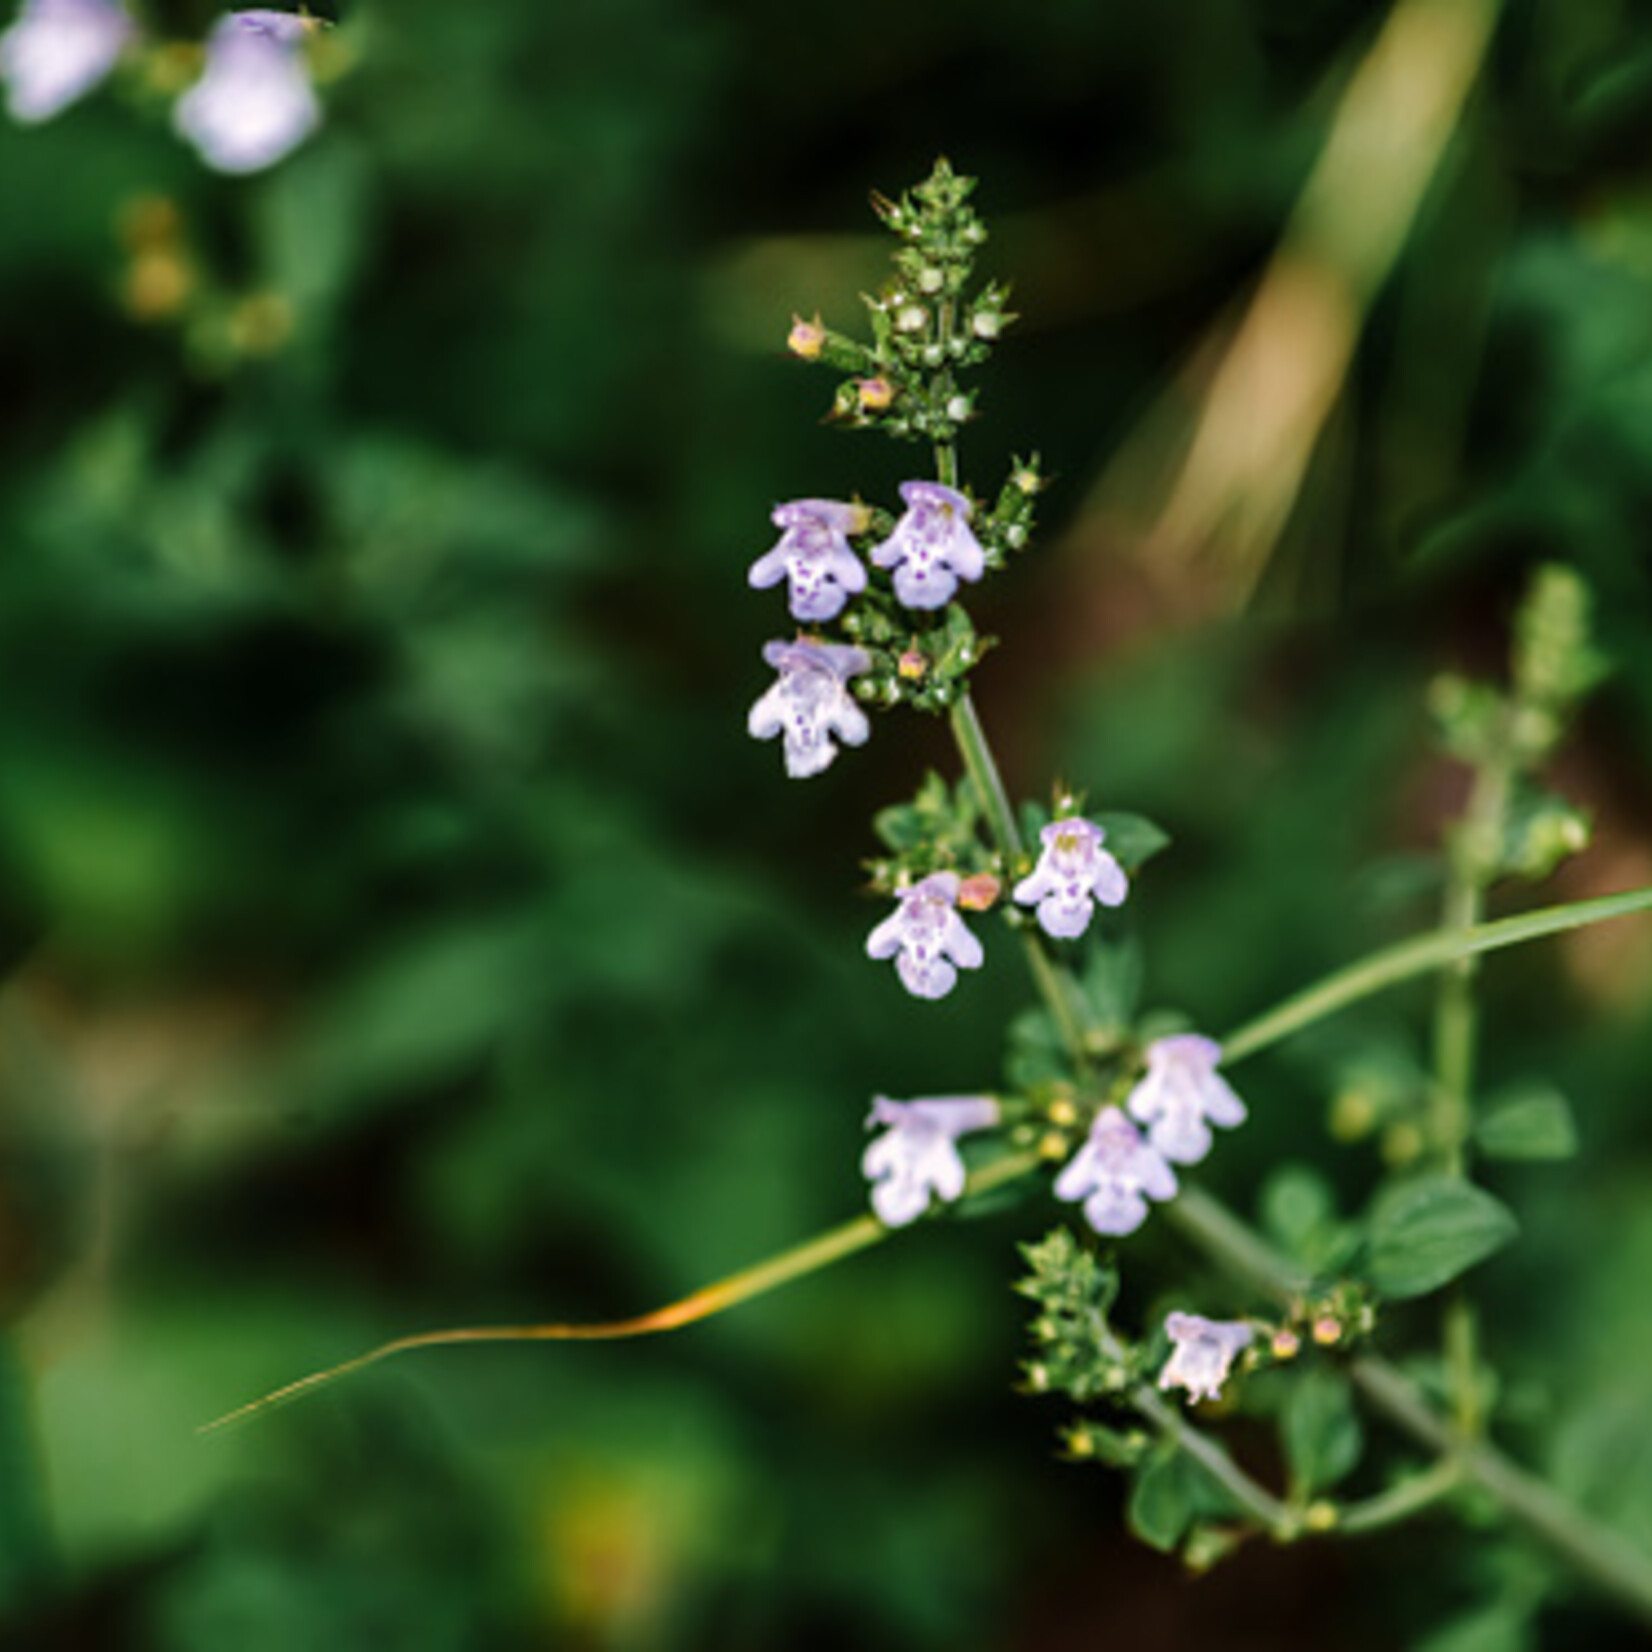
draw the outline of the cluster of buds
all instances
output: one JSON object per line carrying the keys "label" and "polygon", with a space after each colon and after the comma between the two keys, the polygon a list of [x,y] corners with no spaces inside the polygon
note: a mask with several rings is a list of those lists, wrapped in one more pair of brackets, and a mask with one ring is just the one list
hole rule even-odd
{"label": "cluster of buds", "polygon": [[[173,126],[212,169],[236,175],[261,171],[285,157],[319,125],[321,113],[306,64],[304,47],[319,24],[309,17],[269,8],[228,12],[215,24],[205,44],[201,73],[173,106]],[[48,120],[94,90],[139,42],[139,28],[121,0],[24,0],[20,15],[0,39],[0,72],[11,117],[28,125]]]}
{"label": "cluster of buds", "polygon": [[1480,773],[1504,776],[1505,805],[1492,817],[1467,816],[1448,833],[1448,849],[1455,866],[1471,883],[1482,887],[1506,875],[1538,880],[1590,843],[1589,816],[1561,798],[1543,791],[1531,778],[1553,752],[1578,701],[1601,679],[1605,663],[1589,642],[1589,595],[1579,576],[1569,568],[1551,565],[1540,569],[1516,616],[1510,686],[1506,688],[1447,674],[1430,684],[1429,701],[1444,749]]}
{"label": "cluster of buds", "polygon": [[893,273],[875,294],[865,296],[872,332],[871,344],[860,344],[826,327],[819,318],[795,318],[787,346],[802,359],[822,362],[846,374],[832,401],[831,417],[855,426],[878,429],[899,438],[948,444],[977,411],[975,394],[963,386],[958,375],[986,361],[994,341],[1015,318],[1007,309],[1008,289],[997,282],[969,292],[974,259],[987,237],[984,225],[968,203],[975,181],[956,175],[942,159],[929,178],[894,202],[874,194],[873,207],[901,242],[893,256]]}

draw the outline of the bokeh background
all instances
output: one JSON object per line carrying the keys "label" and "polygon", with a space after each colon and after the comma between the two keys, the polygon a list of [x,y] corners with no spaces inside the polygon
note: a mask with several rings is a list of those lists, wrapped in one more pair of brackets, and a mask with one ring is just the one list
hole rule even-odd
{"label": "bokeh background", "polygon": [[[1597,817],[1596,844],[1542,892],[1512,891],[1498,907],[1652,883],[1652,170],[1652,8],[1635,0],[1431,0],[1364,128],[1337,121],[1388,8],[1351,0],[768,7],[669,0],[361,1],[327,43],[326,129],[270,175],[233,181],[202,171],[130,81],[37,130],[0,127],[0,1613],[8,1648],[315,1649],[1325,1647],[1482,1651],[1643,1643],[1491,1524],[1247,1555],[1198,1582],[1121,1535],[1119,1480],[1057,1459],[1058,1407],[1015,1392],[1025,1337],[1014,1247],[1054,1219],[1042,1199],[965,1224],[936,1224],[719,1321],[642,1343],[419,1353],[226,1435],[194,1427],[274,1384],[414,1329],[641,1312],[855,1213],[867,1099],[991,1087],[1028,988],[1006,946],[942,1005],[918,1005],[862,957],[870,815],[952,761],[940,726],[904,716],[807,786],[743,733],[780,600],[744,587],[775,501],[814,494],[888,499],[921,454],[821,424],[833,383],[782,351],[794,310],[850,331],[884,254],[864,199],[919,179],[938,153],[981,179],[988,272],[1014,278],[1017,311],[962,457],[978,489],[1035,449],[1053,475],[1041,545],[976,604],[1004,645],[979,672],[976,695],[1014,787],[1037,796],[1056,774],[1172,833],[1130,903],[1149,993],[1216,1033],[1326,970],[1433,919],[1437,834],[1463,779],[1431,746],[1424,690],[1442,667],[1501,672],[1512,606],[1537,562],[1568,560],[1591,579],[1616,673],[1591,703],[1557,779]],[[1483,1272],[1508,1443],[1633,1537],[1651,1543],[1652,931],[1632,921],[1489,965],[1486,1085],[1537,1075],[1572,1096],[1582,1155],[1492,1178],[1525,1219],[1523,1240]],[[1423,986],[1244,1069],[1253,1124],[1221,1143],[1209,1179],[1248,1212],[1281,1168],[1306,1163],[1352,1208],[1378,1176],[1382,1141],[1335,1141],[1324,1125],[1351,1048],[1421,1051]],[[1137,1300],[1204,1276],[1171,1236],[1147,1229],[1129,1253]],[[1452,27],[1496,24],[1451,91]],[[1354,143],[1329,192],[1308,182],[1334,128]],[[197,38],[210,14],[175,4],[158,21]]]}

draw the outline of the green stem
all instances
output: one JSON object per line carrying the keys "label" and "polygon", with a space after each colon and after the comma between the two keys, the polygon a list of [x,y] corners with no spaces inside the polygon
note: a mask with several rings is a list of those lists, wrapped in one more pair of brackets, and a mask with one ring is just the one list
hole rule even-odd
{"label": "green stem", "polygon": [[1584,901],[1566,903],[1461,930],[1432,932],[1392,945],[1332,975],[1241,1026],[1222,1040],[1223,1064],[1233,1064],[1363,998],[1409,978],[1435,970],[1458,959],[1652,909],[1652,888],[1644,888]]}
{"label": "green stem", "polygon": [[[1611,1529],[1590,1518],[1542,1480],[1521,1469],[1484,1440],[1464,1439],[1451,1421],[1439,1415],[1418,1386],[1390,1363],[1376,1355],[1361,1355],[1350,1362],[1351,1377],[1376,1410],[1419,1443],[1446,1457],[1463,1479],[1491,1495],[1507,1515],[1545,1541],[1582,1574],[1652,1624],[1652,1560]],[[1245,1283],[1284,1306],[1291,1306],[1303,1288],[1304,1273],[1202,1189],[1185,1185],[1178,1198],[1166,1207],[1167,1217]]]}
{"label": "green stem", "polygon": [[1208,1254],[1220,1260],[1228,1272],[1251,1289],[1291,1310],[1311,1287],[1312,1277],[1309,1271],[1285,1257],[1219,1201],[1199,1187],[1184,1181],[1177,1197],[1163,1208],[1166,1219]]}
{"label": "green stem", "polygon": [[[1008,794],[967,687],[952,704],[950,719],[955,741],[975,788],[1007,873],[1013,875],[1025,852]],[[1023,947],[1038,990],[1051,1011],[1068,1052],[1080,1068],[1090,1065],[1083,1010],[1076,982],[1049,954],[1038,931],[1029,926],[1022,930]]]}
{"label": "green stem", "polygon": [[[1479,959],[1472,955],[1453,961],[1439,976],[1434,1017],[1434,1082],[1430,1108],[1431,1144],[1445,1175],[1465,1179],[1474,1120],[1474,1093],[1478,1010],[1476,989]],[[1512,772],[1507,758],[1493,757],[1476,768],[1468,804],[1449,844],[1450,874],[1442,901],[1441,928],[1447,931],[1471,929],[1483,920],[1486,879],[1501,861]],[[1477,1312],[1464,1284],[1458,1281],[1447,1294],[1442,1317],[1442,1352],[1458,1433],[1467,1439],[1479,1433],[1483,1425],[1477,1376],[1479,1334]]]}
{"label": "green stem", "polygon": [[1387,1362],[1371,1355],[1354,1360],[1351,1370],[1355,1382],[1374,1408],[1417,1440],[1456,1460],[1465,1478],[1491,1495],[1506,1513],[1540,1537],[1582,1576],[1629,1606],[1644,1623],[1652,1624],[1652,1559],[1613,1530],[1592,1520],[1540,1479],[1523,1471],[1485,1442],[1461,1442],[1448,1422],[1437,1415],[1412,1383]]}
{"label": "green stem", "polygon": [[1290,1509],[1242,1470],[1221,1444],[1191,1425],[1150,1386],[1144,1383],[1132,1386],[1128,1396],[1133,1407],[1163,1435],[1201,1467],[1203,1471],[1276,1538],[1288,1542],[1300,1533],[1300,1522]]}
{"label": "green stem", "polygon": [[[1125,1394],[1131,1406],[1155,1428],[1161,1436],[1199,1465],[1212,1480],[1224,1488],[1238,1505],[1253,1516],[1271,1536],[1287,1542],[1299,1534],[1300,1524],[1294,1512],[1242,1469],[1221,1444],[1187,1421],[1178,1409],[1167,1403],[1149,1383],[1137,1382]],[[1102,1319],[1093,1327],[1103,1351],[1117,1361],[1124,1361],[1127,1352]]]}
{"label": "green stem", "polygon": [[966,685],[952,705],[950,719],[955,741],[978,794],[998,848],[1010,868],[1025,853],[1009,798],[971,697]]}
{"label": "green stem", "polygon": [[1429,1469],[1405,1478],[1386,1491],[1339,1508],[1334,1531],[1346,1535],[1361,1535],[1402,1523],[1448,1496],[1463,1482],[1463,1469],[1455,1455],[1443,1456]]}

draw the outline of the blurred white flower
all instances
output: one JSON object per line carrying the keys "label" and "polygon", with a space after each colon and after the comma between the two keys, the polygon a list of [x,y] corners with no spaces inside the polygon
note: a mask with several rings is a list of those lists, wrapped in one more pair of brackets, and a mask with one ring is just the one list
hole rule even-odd
{"label": "blurred white flower", "polygon": [[8,111],[17,120],[32,124],[48,119],[96,87],[109,74],[135,27],[119,0],[26,0],[17,21],[0,38],[0,78],[6,82]]}
{"label": "blurred white flower", "polygon": [[204,74],[176,105],[173,125],[196,148],[207,165],[223,173],[244,174],[265,169],[284,157],[319,125],[320,111],[303,58],[303,43],[314,23],[291,13],[260,9],[234,12],[221,19],[207,41]]}
{"label": "blurred white flower", "polygon": [[1254,1331],[1242,1321],[1213,1321],[1196,1314],[1171,1312],[1166,1319],[1166,1332],[1175,1346],[1158,1382],[1162,1390],[1178,1385],[1186,1389],[1191,1399],[1216,1399],[1238,1353],[1253,1341]]}

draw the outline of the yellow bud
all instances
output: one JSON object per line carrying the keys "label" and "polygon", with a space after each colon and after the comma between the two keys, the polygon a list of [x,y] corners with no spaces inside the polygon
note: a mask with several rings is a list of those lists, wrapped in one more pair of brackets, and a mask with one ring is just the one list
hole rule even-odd
{"label": "yellow bud", "polygon": [[1310,1504],[1304,1512],[1303,1523],[1306,1530],[1313,1533],[1325,1533],[1334,1529],[1338,1522],[1338,1512],[1334,1505],[1326,1501],[1321,1500]]}
{"label": "yellow bud", "polygon": [[1069,1139],[1057,1130],[1046,1133],[1039,1141],[1038,1151],[1041,1158],[1052,1161],[1063,1159],[1067,1156],[1069,1149]]}
{"label": "yellow bud", "polygon": [[1276,1360],[1287,1361],[1294,1358],[1300,1350],[1300,1339],[1294,1331],[1288,1328],[1284,1328],[1275,1333],[1270,1344],[1271,1353]]}
{"label": "yellow bud", "polygon": [[928,663],[927,658],[921,650],[914,648],[905,651],[900,655],[897,664],[898,673],[904,680],[915,681],[921,679],[925,674]]}
{"label": "yellow bud", "polygon": [[1422,1132],[1418,1126],[1406,1121],[1391,1126],[1383,1135],[1381,1145],[1382,1156],[1387,1163],[1396,1167],[1411,1164],[1423,1153],[1425,1144]]}
{"label": "yellow bud", "polygon": [[1335,1346],[1341,1339],[1343,1328],[1339,1320],[1330,1315],[1323,1315],[1315,1319],[1312,1328],[1312,1337],[1316,1344],[1326,1347]]}
{"label": "yellow bud", "polygon": [[1376,1121],[1376,1107],[1369,1093],[1361,1088],[1350,1088],[1337,1095],[1333,1101],[1328,1122],[1330,1133],[1335,1139],[1346,1142],[1358,1141],[1369,1134]]}
{"label": "yellow bud", "polygon": [[124,306],[134,319],[146,322],[162,320],[175,316],[184,308],[195,286],[194,272],[188,262],[172,250],[144,250],[134,259],[127,272],[123,293]]}
{"label": "yellow bud", "polygon": [[821,353],[825,342],[826,333],[818,314],[811,320],[806,320],[794,314],[793,323],[787,338],[787,347],[794,354],[802,359],[811,361],[817,359]]}
{"label": "yellow bud", "polygon": [[1062,1097],[1051,1102],[1047,1110],[1047,1116],[1051,1124],[1064,1128],[1070,1128],[1078,1123],[1078,1110],[1070,1099]]}
{"label": "yellow bud", "polygon": [[889,407],[894,399],[894,389],[882,376],[856,381],[859,406],[864,411],[880,411]]}

